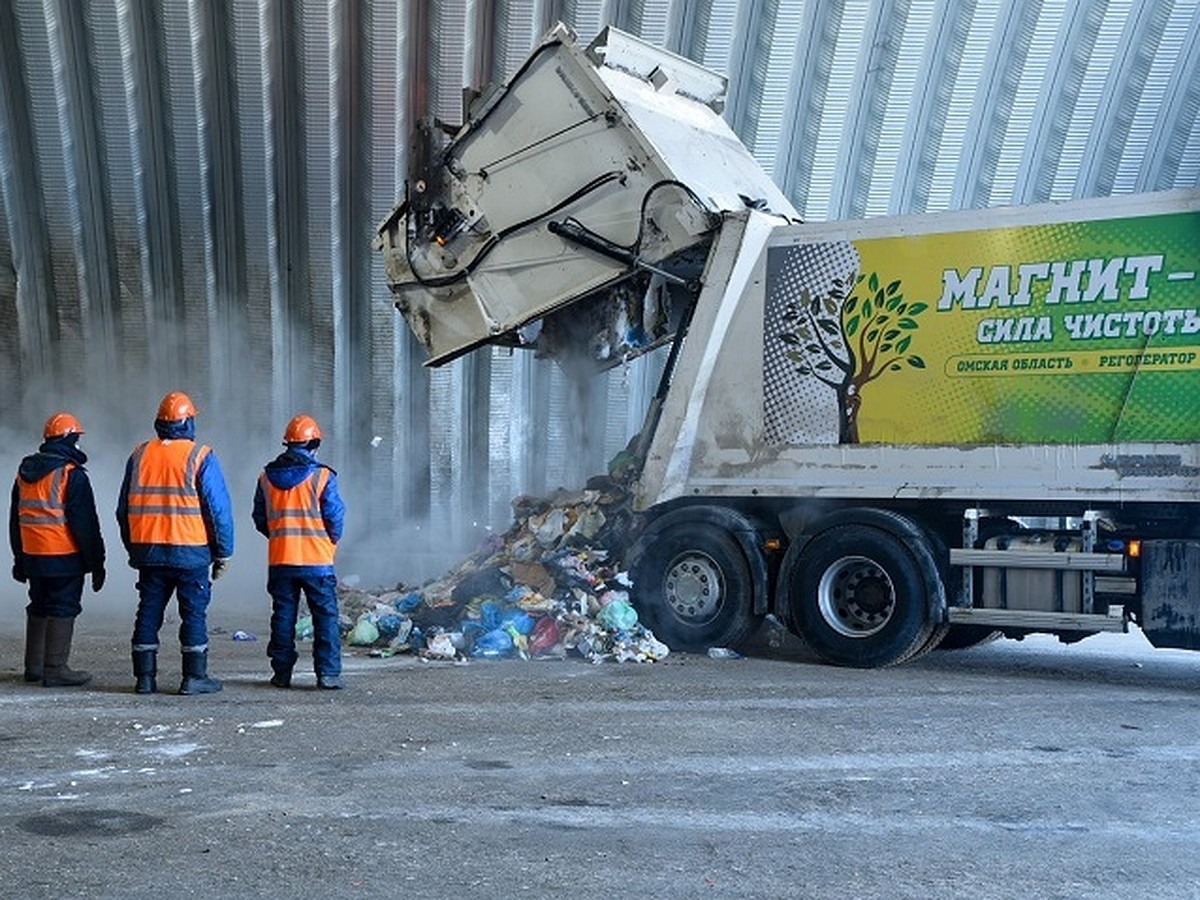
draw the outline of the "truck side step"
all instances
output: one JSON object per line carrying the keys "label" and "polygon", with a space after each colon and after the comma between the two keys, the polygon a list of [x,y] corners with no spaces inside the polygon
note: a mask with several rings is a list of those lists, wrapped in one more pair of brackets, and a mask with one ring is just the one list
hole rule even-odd
{"label": "truck side step", "polygon": [[1125,564],[1123,556],[1119,554],[1072,552],[1049,553],[1014,550],[999,550],[951,548],[950,553],[950,563],[957,566],[982,566],[1006,568],[1050,569],[1063,570],[1088,570],[1100,572],[1123,573]]}
{"label": "truck side step", "polygon": [[966,624],[990,626],[1001,628],[1009,627],[1037,631],[1050,631],[1124,632],[1126,628],[1124,620],[1115,616],[1092,614],[1003,609],[951,607],[947,610],[950,624]]}

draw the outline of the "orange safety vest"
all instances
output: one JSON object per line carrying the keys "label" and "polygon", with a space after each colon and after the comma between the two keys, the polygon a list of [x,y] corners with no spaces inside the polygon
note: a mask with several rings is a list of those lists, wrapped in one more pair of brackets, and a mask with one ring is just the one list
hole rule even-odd
{"label": "orange safety vest", "polygon": [[77,467],[69,462],[31,484],[19,478],[18,520],[22,552],[29,555],[45,556],[74,554],[79,552],[79,547],[67,524],[65,502],[68,477],[70,471]]}
{"label": "orange safety vest", "polygon": [[264,498],[269,542],[268,549],[268,565],[333,566],[336,548],[325,527],[320,505],[320,497],[328,482],[329,470],[320,467],[297,486],[287,489],[279,489],[272,484],[265,471],[260,476],[259,482]]}
{"label": "orange safety vest", "polygon": [[128,522],[131,543],[179,546],[208,546],[209,539],[196,486],[197,471],[211,449],[186,439],[160,440],[140,444],[133,453],[128,494]]}

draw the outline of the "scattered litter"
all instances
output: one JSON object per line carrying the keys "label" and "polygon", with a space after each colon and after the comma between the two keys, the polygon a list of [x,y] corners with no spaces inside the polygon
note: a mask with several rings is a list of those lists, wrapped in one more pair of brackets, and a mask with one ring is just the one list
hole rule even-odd
{"label": "scattered litter", "polygon": [[781,647],[786,639],[787,633],[786,628],[774,614],[767,614],[765,618],[765,622],[768,627],[768,644],[773,649],[777,649]]}
{"label": "scattered litter", "polygon": [[473,555],[449,572],[417,588],[401,585],[389,590],[366,591],[348,578],[338,585],[342,632],[347,644],[368,648],[370,656],[387,657],[409,651],[426,661],[514,658],[541,660],[563,659],[570,651],[592,661],[654,661],[666,657],[670,650],[641,623],[630,599],[631,581],[614,549],[622,546],[631,521],[630,496],[623,485],[611,477],[592,478],[583,491],[559,491],[547,498],[520,496],[513,501],[514,523],[503,535],[490,535]]}
{"label": "scattered litter", "polygon": [[709,647],[706,654],[713,659],[741,659],[743,655],[730,648],[724,647]]}
{"label": "scattered litter", "polygon": [[253,642],[258,640],[257,635],[251,632],[240,630],[232,632],[232,640],[242,642]]}
{"label": "scattered litter", "polygon": [[162,756],[166,756],[176,758],[186,756],[201,749],[201,745],[194,742],[180,742],[172,744],[162,744],[152,749],[148,749],[142,752],[149,755]]}

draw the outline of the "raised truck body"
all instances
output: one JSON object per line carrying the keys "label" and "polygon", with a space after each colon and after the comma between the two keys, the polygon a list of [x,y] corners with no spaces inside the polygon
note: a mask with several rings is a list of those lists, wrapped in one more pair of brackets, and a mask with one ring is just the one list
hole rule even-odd
{"label": "raised truck body", "polygon": [[610,29],[585,50],[555,29],[509,82],[479,100],[451,140],[416,147],[408,198],[381,227],[379,238],[397,304],[437,364],[486,343],[530,348],[544,355],[588,359],[597,370],[666,344],[670,347],[660,388],[632,450],[639,472],[634,488],[640,526],[629,552],[638,609],[665,641],[689,649],[737,643],[772,612],[830,663],[861,666],[891,665],[938,646],[966,646],[997,634],[1055,633],[1067,641],[1137,623],[1156,646],[1200,648],[1200,191],[805,225],[719,117],[724,82],[692,64]]}

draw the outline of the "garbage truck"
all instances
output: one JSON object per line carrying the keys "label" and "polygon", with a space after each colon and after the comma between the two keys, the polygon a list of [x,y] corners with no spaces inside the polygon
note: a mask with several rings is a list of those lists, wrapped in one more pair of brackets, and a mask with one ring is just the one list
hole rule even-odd
{"label": "garbage truck", "polygon": [[469,99],[460,125],[424,121],[412,137],[406,194],[376,233],[395,303],[436,367],[484,345],[510,347],[601,371],[658,348],[666,361],[642,430],[630,443],[636,523],[627,550],[636,607],[660,637],[680,650],[738,644],[771,613],[831,664],[862,667],[895,665],[938,646],[966,646],[1000,635],[1052,634],[1067,642],[1136,625],[1157,647],[1200,647],[1200,190],[832,222],[805,222],[722,118],[725,78],[612,28],[584,47],[561,25],[551,30],[509,80]]}

